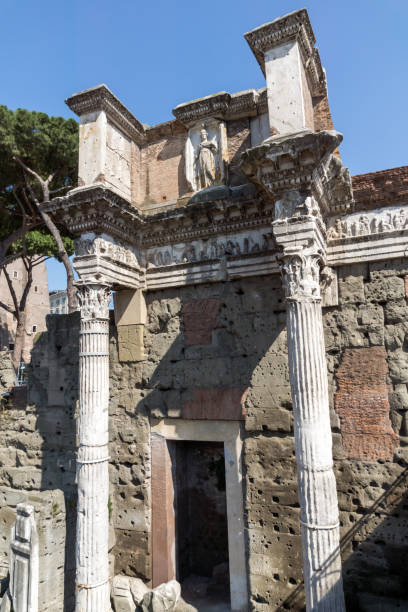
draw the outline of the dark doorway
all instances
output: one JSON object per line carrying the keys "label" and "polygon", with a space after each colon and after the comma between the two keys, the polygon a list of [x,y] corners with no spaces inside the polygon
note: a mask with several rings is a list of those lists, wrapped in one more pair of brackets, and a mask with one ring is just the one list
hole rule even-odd
{"label": "dark doorway", "polygon": [[177,577],[182,586],[182,595],[185,600],[202,610],[230,610],[228,551],[228,532],[225,475],[224,444],[219,442],[188,442],[175,442],[174,466],[176,529],[176,551]]}

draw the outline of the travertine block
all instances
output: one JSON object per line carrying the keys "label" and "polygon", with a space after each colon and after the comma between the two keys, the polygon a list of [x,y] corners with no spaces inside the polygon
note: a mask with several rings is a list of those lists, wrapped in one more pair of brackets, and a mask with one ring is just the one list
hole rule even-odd
{"label": "travertine block", "polygon": [[115,322],[117,326],[140,324],[146,324],[146,305],[144,293],[141,289],[136,290],[122,290],[114,293],[114,300]]}
{"label": "travertine block", "polygon": [[130,362],[143,361],[145,357],[143,338],[144,330],[144,325],[136,324],[131,325],[119,325],[118,330],[119,362]]}

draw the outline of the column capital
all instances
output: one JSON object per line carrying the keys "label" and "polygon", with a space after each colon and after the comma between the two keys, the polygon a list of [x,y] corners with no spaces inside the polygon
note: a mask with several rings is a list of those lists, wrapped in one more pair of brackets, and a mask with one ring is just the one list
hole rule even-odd
{"label": "column capital", "polygon": [[320,282],[320,268],[323,262],[321,254],[312,249],[294,246],[289,246],[279,258],[282,278],[282,282],[287,301],[321,301]]}
{"label": "column capital", "polygon": [[241,165],[243,172],[275,202],[275,219],[284,219],[312,214],[331,214],[348,210],[353,202],[351,180],[349,171],[333,153],[343,139],[342,135],[334,130],[315,132],[304,130],[298,133],[282,136],[274,136],[266,140],[262,144],[243,153]]}
{"label": "column capital", "polygon": [[109,305],[112,293],[111,286],[110,284],[102,281],[86,281],[80,280],[75,282],[80,312],[81,310],[81,318],[86,319],[108,319],[109,315]]}

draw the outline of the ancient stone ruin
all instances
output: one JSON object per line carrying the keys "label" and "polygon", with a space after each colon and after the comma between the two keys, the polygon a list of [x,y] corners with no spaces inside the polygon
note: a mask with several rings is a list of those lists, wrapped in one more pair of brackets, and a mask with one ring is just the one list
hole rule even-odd
{"label": "ancient stone ruin", "polygon": [[[301,9],[244,34],[266,78],[266,88],[232,93],[222,92],[178,105],[170,122],[150,127],[140,122],[104,84],[74,95],[66,103],[80,118],[79,184],[76,189],[43,205],[48,213],[76,236],[75,261],[80,312],[48,317],[48,328],[34,345],[27,389],[14,389],[2,408],[0,434],[0,564],[4,609],[45,612],[224,611],[232,612],[302,610],[328,612],[408,609],[407,553],[408,383],[408,167],[351,177],[338,152],[343,136],[333,128],[323,70],[307,11]],[[0,381],[8,376],[7,354],[1,354]],[[27,593],[38,593],[33,604]]]}

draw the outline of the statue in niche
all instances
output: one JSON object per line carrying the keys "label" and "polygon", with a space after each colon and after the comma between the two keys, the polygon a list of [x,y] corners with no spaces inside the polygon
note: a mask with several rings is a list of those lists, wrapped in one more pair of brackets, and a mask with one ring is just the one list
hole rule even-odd
{"label": "statue in niche", "polygon": [[200,142],[197,148],[197,152],[195,160],[196,170],[196,178],[199,189],[203,189],[212,186],[216,179],[217,169],[215,156],[218,150],[217,143],[213,140],[209,140],[207,131],[205,127],[203,127],[200,132]]}

